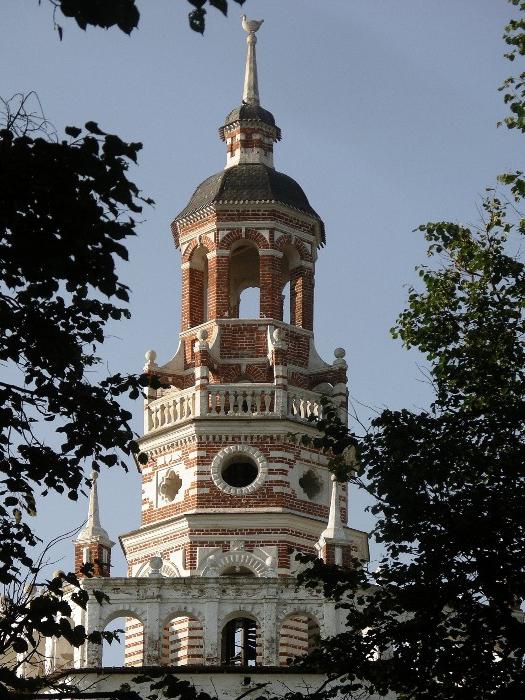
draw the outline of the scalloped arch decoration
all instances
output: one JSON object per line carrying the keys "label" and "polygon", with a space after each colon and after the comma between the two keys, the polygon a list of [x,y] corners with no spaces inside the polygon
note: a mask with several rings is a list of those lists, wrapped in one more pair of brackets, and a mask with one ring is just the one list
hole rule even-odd
{"label": "scalloped arch decoration", "polygon": [[254,573],[256,577],[271,577],[276,575],[274,570],[262,559],[256,556],[254,553],[243,550],[232,550],[221,554],[213,554],[205,561],[201,572],[201,576],[220,576],[226,570],[231,567],[243,567],[248,569]]}

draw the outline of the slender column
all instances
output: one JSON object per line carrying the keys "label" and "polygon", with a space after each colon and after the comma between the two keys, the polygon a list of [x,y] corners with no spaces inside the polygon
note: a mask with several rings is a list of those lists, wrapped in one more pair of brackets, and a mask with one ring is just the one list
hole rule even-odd
{"label": "slender column", "polygon": [[282,328],[277,328],[273,331],[272,340],[272,362],[274,370],[275,400],[274,398],[274,413],[279,416],[284,417],[288,416],[288,384],[287,361],[287,345],[284,339],[284,332]]}
{"label": "slender column", "polygon": [[260,316],[264,318],[271,318],[279,320],[283,320],[282,299],[282,253],[279,251],[264,249],[259,250],[260,262]]}
{"label": "slender column", "polygon": [[220,631],[218,627],[219,608],[217,599],[206,600],[205,606],[204,633],[204,659],[206,665],[216,665],[220,664]]}
{"label": "slender column", "polygon": [[[83,645],[85,655],[80,664],[81,667],[102,667],[102,644],[96,644],[88,641],[85,645]],[[101,630],[100,609],[98,602],[93,601],[89,603],[88,601],[86,619],[87,617],[86,631],[89,633],[95,630]]]}
{"label": "slender column", "polygon": [[262,640],[262,647],[263,665],[268,666],[278,666],[278,661],[279,631],[277,628],[277,601],[267,601],[264,605]]}
{"label": "slender column", "polygon": [[147,612],[145,628],[143,632],[143,664],[148,665],[155,666],[160,664],[161,650],[161,643],[162,631],[160,628],[160,605],[158,600],[147,604]]}
{"label": "slender column", "polygon": [[226,254],[216,255],[208,255],[208,320],[227,317],[229,316],[229,251],[219,251]]}
{"label": "slender column", "polygon": [[295,268],[291,272],[290,286],[291,306],[290,320],[291,324],[310,330],[314,329],[313,328],[314,288],[314,272],[312,268],[308,267],[303,264]]}
{"label": "slender column", "polygon": [[209,361],[209,346],[207,341],[208,333],[205,329],[201,329],[198,334],[198,338],[194,345],[195,361],[195,387],[196,391],[195,412],[195,416],[206,416],[208,413],[208,407]]}

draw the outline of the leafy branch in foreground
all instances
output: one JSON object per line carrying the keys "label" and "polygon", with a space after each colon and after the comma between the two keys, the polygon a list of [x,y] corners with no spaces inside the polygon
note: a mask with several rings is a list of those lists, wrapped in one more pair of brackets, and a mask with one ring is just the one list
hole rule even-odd
{"label": "leafy branch in foreground", "polygon": [[[105,0],[47,0],[54,6],[54,24],[61,40],[63,36],[63,28],[56,20],[56,13],[58,9],[66,17],[74,19],[79,27],[84,30],[89,26],[107,29],[115,26],[128,35],[139,26],[140,14],[136,0],[113,0],[109,3]],[[188,15],[189,27],[199,33],[204,34],[207,10],[206,6],[218,9],[225,17],[228,12],[228,0],[186,0],[193,8]],[[232,0],[239,5],[244,4],[245,0]]]}
{"label": "leafy branch in foreground", "polygon": [[[38,496],[54,491],[75,500],[83,486],[92,484],[83,473],[119,464],[126,470],[125,457],[139,450],[128,422],[132,415],[120,405],[119,398],[126,394],[135,399],[151,379],[117,374],[106,376],[97,353],[105,338],[106,323],[128,318],[128,289],[117,279],[116,260],[127,259],[126,239],[136,234],[137,216],[151,200],[143,197],[128,176],[129,163],[136,163],[141,144],[124,142],[117,136],[103,132],[94,121],[86,123],[85,128],[67,127],[61,140],[43,115],[34,95],[18,96],[5,102],[0,134],[0,325],[0,361],[3,370],[0,388],[0,583],[7,587],[0,625],[0,643],[20,654],[25,643],[34,649],[34,630],[43,635],[66,635],[77,644],[82,635],[67,627],[65,606],[56,582],[48,584],[44,593],[25,599],[23,570],[36,575],[40,564],[32,562],[31,549],[38,541],[26,518],[36,513]],[[78,587],[78,581],[67,578],[60,583]],[[15,682],[8,668],[0,678]],[[39,618],[34,610],[44,602]],[[13,624],[22,631],[13,637]]]}
{"label": "leafy branch in foreground", "polygon": [[[384,411],[372,421],[371,429],[357,440],[363,480],[377,500],[371,509],[377,519],[373,534],[386,551],[376,571],[345,572],[318,564],[304,575],[307,582],[323,581],[326,593],[340,600],[348,615],[348,631],[328,641],[318,653],[307,660],[340,675],[339,692],[359,688],[384,696],[393,690],[399,697],[444,699],[520,697],[525,691],[525,628],[519,606],[525,597],[525,439],[525,267],[517,254],[525,228],[525,221],[513,207],[490,190],[483,203],[484,220],[478,229],[447,222],[430,223],[420,227],[429,245],[429,260],[438,262],[418,268],[423,289],[410,288],[407,309],[401,314],[393,332],[407,348],[415,347],[427,356],[436,397],[428,411]],[[321,425],[321,444],[334,451],[334,435],[342,435],[335,443],[336,461],[355,436],[343,435],[334,415],[329,426]]]}

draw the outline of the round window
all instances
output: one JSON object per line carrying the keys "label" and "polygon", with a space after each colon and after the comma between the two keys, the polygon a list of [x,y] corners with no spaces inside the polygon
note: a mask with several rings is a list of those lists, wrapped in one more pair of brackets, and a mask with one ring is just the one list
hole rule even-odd
{"label": "round window", "polygon": [[233,460],[224,466],[221,473],[223,480],[230,486],[237,488],[242,488],[248,486],[254,482],[258,475],[258,469],[257,465],[250,461],[244,460]]}
{"label": "round window", "polygon": [[260,487],[266,478],[268,467],[265,457],[258,449],[251,445],[230,445],[220,450],[215,456],[211,465],[211,476],[217,488],[227,493],[242,496],[250,494]]}

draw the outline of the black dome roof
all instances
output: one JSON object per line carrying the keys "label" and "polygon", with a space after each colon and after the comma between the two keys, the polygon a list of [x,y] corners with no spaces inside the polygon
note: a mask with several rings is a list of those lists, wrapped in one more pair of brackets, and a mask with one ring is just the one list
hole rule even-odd
{"label": "black dome roof", "polygon": [[197,212],[213,203],[254,202],[275,202],[290,206],[319,220],[322,241],[324,244],[324,228],[320,217],[310,205],[304,192],[298,183],[290,177],[263,164],[254,164],[238,164],[213,175],[205,180],[197,187],[188,204],[177,216],[175,220],[183,218]]}
{"label": "black dome roof", "polygon": [[225,118],[225,125],[241,120],[258,120],[275,127],[275,120],[272,113],[258,105],[244,104],[233,109]]}

